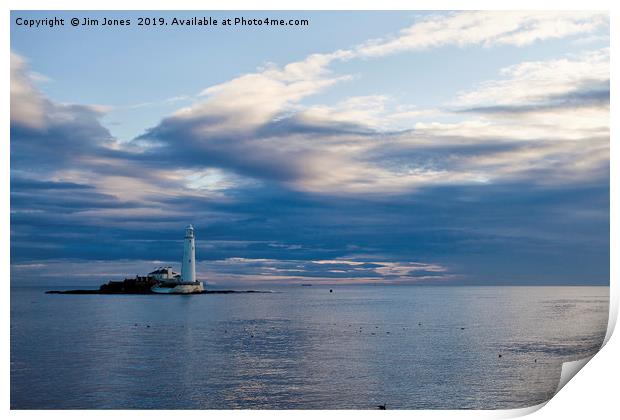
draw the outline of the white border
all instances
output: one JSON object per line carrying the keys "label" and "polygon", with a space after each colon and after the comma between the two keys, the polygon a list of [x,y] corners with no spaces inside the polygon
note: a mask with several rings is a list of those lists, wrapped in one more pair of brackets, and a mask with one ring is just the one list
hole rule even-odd
{"label": "white border", "polygon": [[[345,1],[323,0],[264,0],[259,3],[251,0],[221,0],[208,2],[196,0],[152,1],[120,0],[92,0],[87,3],[77,0],[57,0],[53,2],[42,0],[4,0],[1,6],[4,10],[0,35],[2,54],[6,59],[0,69],[6,92],[0,108],[4,132],[0,152],[0,189],[2,199],[0,225],[0,267],[10,266],[9,171],[9,107],[10,75],[8,66],[10,46],[10,10],[263,10],[453,10],[474,9],[509,10],[610,10],[612,24],[616,17],[615,5],[612,1],[591,0],[587,1],[511,0],[496,1],[484,0],[457,1],[453,0],[420,0],[413,2],[402,0],[349,0]],[[571,382],[546,404],[545,409],[536,412],[532,418],[581,418],[585,416],[597,418],[611,418],[611,413],[618,413],[616,382],[619,364],[615,355],[619,353],[620,345],[617,338],[609,340],[617,319],[618,309],[618,224],[611,218],[611,288],[610,317],[605,346],[579,374],[579,379]],[[308,419],[320,416],[363,419],[373,416],[387,416],[388,411],[277,411],[174,411],[91,411],[10,411],[11,416],[22,418],[43,416],[51,418],[107,418],[112,415],[123,418],[148,416],[159,420],[173,415],[194,418],[216,415],[224,419],[247,417],[261,419],[277,415]],[[543,405],[519,410],[473,411],[389,411],[389,417],[448,419],[455,418],[500,418],[524,415],[540,409]],[[10,405],[10,338],[10,293],[4,293],[2,331],[3,335],[2,400],[6,411]],[[611,214],[620,214],[618,204],[618,189],[617,150],[614,146],[615,132],[612,119],[611,158]],[[611,74],[619,74],[616,68],[612,53]],[[611,39],[617,39],[618,31],[611,25]],[[612,77],[612,109],[616,94]]]}

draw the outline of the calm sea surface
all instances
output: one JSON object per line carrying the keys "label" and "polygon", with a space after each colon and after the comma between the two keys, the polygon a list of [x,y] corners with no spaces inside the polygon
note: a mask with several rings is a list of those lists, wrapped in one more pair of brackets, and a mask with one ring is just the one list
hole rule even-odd
{"label": "calm sea surface", "polygon": [[11,407],[15,409],[106,408],[231,409],[235,408],[342,409],[373,409],[386,402],[388,409],[409,408],[514,408],[534,405],[550,398],[558,383],[562,363],[596,353],[604,338],[608,313],[609,287],[466,287],[358,286],[326,287],[273,288],[279,293],[181,296],[127,296],[47,295],[37,288],[12,288],[11,293]]}

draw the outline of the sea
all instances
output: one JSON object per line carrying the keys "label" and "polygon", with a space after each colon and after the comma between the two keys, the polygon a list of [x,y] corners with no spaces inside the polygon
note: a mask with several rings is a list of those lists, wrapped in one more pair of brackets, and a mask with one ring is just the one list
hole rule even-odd
{"label": "sea", "polygon": [[188,295],[52,295],[37,287],[11,287],[10,397],[12,409],[374,409],[383,404],[388,409],[506,409],[532,406],[551,399],[558,385],[562,363],[593,355],[602,345],[608,321],[609,287],[521,287],[369,285],[316,286],[256,287],[273,293],[253,293]]}

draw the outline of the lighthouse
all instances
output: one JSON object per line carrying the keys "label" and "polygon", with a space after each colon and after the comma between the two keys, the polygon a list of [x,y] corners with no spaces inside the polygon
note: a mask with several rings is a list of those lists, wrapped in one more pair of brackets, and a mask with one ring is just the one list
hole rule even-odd
{"label": "lighthouse", "polygon": [[[185,228],[184,246],[181,275],[172,272],[171,268],[161,269],[149,274],[154,279],[158,282],[150,288],[153,293],[173,294],[185,294],[204,293],[204,287],[203,283],[196,280],[195,251],[195,239],[193,226],[190,224]],[[159,276],[160,273],[165,271],[165,275]]]}
{"label": "lighthouse", "polygon": [[194,230],[191,224],[186,227],[185,233],[184,244],[184,251],[183,255],[181,277],[183,282],[196,282],[195,254],[195,243]]}

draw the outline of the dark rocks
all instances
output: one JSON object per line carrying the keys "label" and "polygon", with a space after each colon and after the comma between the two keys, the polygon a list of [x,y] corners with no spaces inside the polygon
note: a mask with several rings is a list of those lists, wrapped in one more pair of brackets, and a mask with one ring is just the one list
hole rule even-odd
{"label": "dark rocks", "polygon": [[[59,290],[46,291],[47,294],[69,294],[92,295],[134,294],[139,295],[148,294],[164,296],[165,294],[155,293],[151,291],[151,287],[159,282],[155,280],[151,281],[145,281],[133,279],[128,279],[122,282],[112,281],[101,286],[98,290],[94,289],[73,290],[57,291]],[[192,293],[193,294],[224,294],[247,293],[273,293],[270,291],[244,290],[243,291],[231,290],[207,290],[202,292]],[[174,293],[170,293],[172,296]]]}

